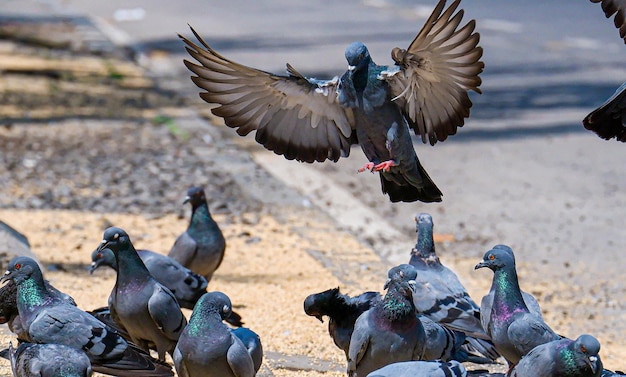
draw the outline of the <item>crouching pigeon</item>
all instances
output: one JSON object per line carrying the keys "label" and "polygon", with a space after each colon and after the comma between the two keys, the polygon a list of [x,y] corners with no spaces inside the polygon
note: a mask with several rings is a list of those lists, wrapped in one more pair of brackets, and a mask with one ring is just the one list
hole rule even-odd
{"label": "crouching pigeon", "polygon": [[407,362],[401,362],[393,363],[372,372],[367,375],[367,377],[447,377],[467,377],[467,372],[463,365],[456,361],[442,362],[444,361],[409,361]]}
{"label": "crouching pigeon", "polygon": [[60,344],[37,344],[22,342],[16,350],[10,342],[7,350],[7,355],[0,355],[9,359],[11,363],[11,367],[14,377],[88,377],[92,375],[92,369],[90,361],[87,355],[83,351]]}

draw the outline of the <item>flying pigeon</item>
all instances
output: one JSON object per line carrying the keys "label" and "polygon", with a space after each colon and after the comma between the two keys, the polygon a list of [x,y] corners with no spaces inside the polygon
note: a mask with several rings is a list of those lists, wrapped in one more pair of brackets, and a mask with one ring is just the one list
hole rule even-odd
{"label": "flying pigeon", "polygon": [[43,276],[38,263],[29,257],[19,256],[11,260],[2,280],[12,280],[17,286],[17,306],[21,323],[29,338],[33,343],[60,344],[84,351],[90,359],[94,371],[117,376],[173,376],[170,366],[158,362],[125,340],[115,331],[94,317],[56,295],[51,294],[44,284]]}
{"label": "flying pigeon", "polygon": [[181,335],[172,357],[179,377],[251,377],[255,375],[255,366],[253,360],[244,343],[222,322],[230,313],[232,306],[229,298],[223,292],[210,292],[203,295],[195,306],[188,324]]}
{"label": "flying pigeon", "polygon": [[[608,140],[614,138],[619,141],[626,142],[626,83],[623,83],[609,99],[598,108],[593,111],[584,118],[583,124],[586,129],[593,131],[602,138]],[[626,0],[590,0],[594,3],[600,3],[607,19],[614,15],[614,21],[615,27],[619,29],[620,36],[626,44]]]}
{"label": "flying pigeon", "polygon": [[150,274],[132,244],[129,236],[122,228],[110,227],[104,231],[103,240],[97,250],[101,251],[108,248],[113,251],[116,258],[118,268],[116,282],[109,298],[109,306],[112,318],[126,329],[133,342],[146,352],[153,347],[157,350],[159,360],[164,361],[166,352],[171,354],[181,333],[187,322],[175,297],[168,288],[157,282]]}
{"label": "flying pigeon", "polygon": [[424,359],[425,352],[426,336],[422,324],[417,317],[417,313],[412,302],[412,287],[414,280],[402,281],[388,280],[385,286],[387,292],[382,300],[359,316],[356,321],[350,342],[348,357],[348,377],[363,377],[372,371],[391,363],[402,361],[420,360]]}
{"label": "flying pigeon", "polygon": [[206,200],[205,193],[202,187],[192,187],[188,189],[184,203],[190,202],[192,209],[192,213],[189,225],[186,231],[181,234],[176,240],[168,255],[170,257],[189,269],[205,277],[207,281],[210,281],[214,273],[219,267],[223,259],[226,245],[224,237],[218,225],[211,216]]}
{"label": "flying pigeon", "polygon": [[91,363],[87,355],[83,351],[60,344],[37,344],[21,342],[16,350],[10,342],[7,357],[10,361],[13,374],[16,377],[88,377],[92,375],[92,370]]}
{"label": "flying pigeon", "polygon": [[462,332],[468,336],[467,340],[474,349],[491,360],[495,360],[500,356],[490,341],[481,324],[480,310],[454,272],[442,264],[436,253],[433,235],[434,222],[431,215],[427,213],[420,213],[415,217],[417,237],[416,245],[411,251],[411,256],[409,262],[418,272],[415,282],[416,291],[413,297],[414,305],[420,314],[446,326],[451,329]]}
{"label": "flying pigeon", "polygon": [[602,363],[598,355],[600,348],[600,344],[596,338],[590,335],[581,335],[576,340],[564,339],[556,340],[543,344],[537,346],[524,356],[516,366],[511,370],[511,377],[600,377],[603,370]]}
{"label": "flying pigeon", "polygon": [[[205,277],[198,274],[181,265],[179,262],[165,255],[148,250],[136,250],[139,256],[154,279],[168,288],[175,296],[180,306],[188,309],[192,309],[196,302],[206,291],[208,282]],[[117,265],[113,252],[107,248],[100,250],[95,250],[92,254],[92,263],[90,269],[90,273],[92,273],[101,266],[108,266],[117,271]]]}
{"label": "flying pigeon", "polygon": [[312,316],[323,322],[323,316],[329,317],[328,327],[328,331],[336,346],[345,352],[346,358],[348,356],[350,340],[357,318],[364,312],[368,310],[382,298],[379,292],[366,292],[354,297],[349,296],[341,293],[339,287],[321,292],[309,295],[304,302],[304,310],[307,315]]}
{"label": "flying pigeon", "polygon": [[414,377],[418,376],[423,377],[467,377],[467,372],[463,365],[456,361],[442,362],[444,361],[407,361],[405,362],[399,362],[390,364],[368,374],[367,377]]}
{"label": "flying pigeon", "polygon": [[510,247],[503,245],[499,245],[486,252],[481,262],[476,265],[475,269],[487,267],[493,271],[494,275],[492,284],[494,291],[493,305],[490,313],[485,312],[481,314],[490,317],[489,327],[485,330],[492,340],[497,350],[507,361],[511,367],[517,364],[523,356],[528,354],[535,346],[561,339],[543,320],[540,316],[535,313],[530,312],[522,297],[517,276],[514,253]]}
{"label": "flying pigeon", "polygon": [[420,31],[407,49],[394,48],[391,53],[395,66],[380,66],[374,63],[365,45],[360,42],[351,43],[344,52],[349,68],[342,76],[327,80],[307,78],[287,63],[287,76],[269,73],[231,61],[214,50],[191,28],[201,47],[180,34],[188,52],[199,64],[185,60],[184,64],[195,74],[191,80],[203,91],[200,96],[205,102],[220,105],[212,109],[213,114],[224,118],[226,124],[242,136],[256,130],[255,140],[266,148],[288,159],[311,163],[329,160],[336,162],[340,157],[348,157],[351,144],[359,143],[368,161],[361,170],[380,171],[381,189],[394,202],[439,202],[442,194],[419,162],[410,137],[410,128],[426,143],[434,144],[454,134],[469,115],[472,104],[468,91],[481,92],[479,75],[484,67],[479,39],[474,20],[462,24],[463,10],[456,12],[461,0],[455,0],[445,11],[446,0],[440,0]]}

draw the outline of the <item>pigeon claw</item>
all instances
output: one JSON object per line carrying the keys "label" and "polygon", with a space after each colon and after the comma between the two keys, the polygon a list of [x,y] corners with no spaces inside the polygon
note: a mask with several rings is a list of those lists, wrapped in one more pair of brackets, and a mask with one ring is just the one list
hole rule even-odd
{"label": "pigeon claw", "polygon": [[398,165],[394,160],[388,160],[374,166],[373,170],[371,171],[383,171],[387,172],[390,171],[391,167],[395,166],[399,166]]}
{"label": "pigeon claw", "polygon": [[360,168],[358,169],[358,173],[360,173],[366,171],[366,170],[369,171],[373,172],[373,168],[374,169],[376,165],[372,162],[368,162]]}

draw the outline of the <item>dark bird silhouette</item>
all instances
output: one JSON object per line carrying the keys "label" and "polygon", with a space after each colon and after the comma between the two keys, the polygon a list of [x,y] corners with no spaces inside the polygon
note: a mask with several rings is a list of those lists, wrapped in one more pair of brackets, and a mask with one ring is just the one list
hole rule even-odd
{"label": "dark bird silhouette", "polygon": [[[626,142],[626,83],[623,83],[616,91],[606,102],[586,116],[583,121],[583,124],[586,129],[593,131],[600,137],[607,140],[614,138],[619,141]],[[619,29],[620,36],[626,45],[626,0],[590,0],[594,3],[600,3],[607,19],[614,15],[614,21],[615,27]]]}
{"label": "dark bird silhouette", "polygon": [[461,0],[455,0],[445,11],[446,0],[440,0],[420,31],[407,49],[394,48],[391,53],[395,66],[380,66],[374,63],[365,45],[360,42],[350,43],[345,52],[349,69],[339,78],[320,80],[306,77],[287,63],[287,76],[272,74],[236,63],[217,53],[192,29],[202,47],[182,36],[187,51],[199,64],[184,60],[185,65],[196,75],[191,80],[204,91],[199,95],[207,102],[220,105],[211,111],[224,119],[226,124],[243,136],[256,130],[255,140],[266,148],[290,160],[305,162],[333,160],[349,156],[351,144],[359,143],[368,161],[361,170],[379,171],[382,190],[394,202],[439,202],[442,194],[419,162],[410,137],[410,127],[426,143],[434,144],[454,134],[469,115],[472,104],[468,94],[470,90],[480,93],[480,74],[485,66],[480,60],[483,50],[478,46],[479,38],[474,19],[462,25],[463,9],[456,12]]}

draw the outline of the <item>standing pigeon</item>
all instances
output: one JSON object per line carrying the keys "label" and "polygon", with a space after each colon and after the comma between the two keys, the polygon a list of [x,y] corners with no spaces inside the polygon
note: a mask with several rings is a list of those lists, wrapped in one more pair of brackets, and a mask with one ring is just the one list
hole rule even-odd
{"label": "standing pigeon", "polygon": [[190,222],[187,230],[178,237],[168,255],[179,263],[193,271],[204,276],[209,282],[215,271],[220,265],[223,259],[226,245],[224,237],[218,225],[211,216],[206,200],[205,194],[203,188],[199,187],[190,187],[187,192],[187,196],[184,203],[191,203],[192,211]]}
{"label": "standing pigeon", "polygon": [[82,351],[65,345],[57,344],[44,344],[20,343],[17,349],[13,348],[13,344],[9,342],[8,355],[13,373],[14,377],[88,377],[92,375],[92,369],[90,361],[87,355]]}
{"label": "standing pigeon", "polygon": [[135,250],[127,233],[119,228],[111,227],[104,231],[103,240],[97,250],[111,249],[115,255],[118,267],[118,271],[115,285],[109,297],[109,305],[113,319],[124,327],[135,344],[148,352],[150,347],[155,347],[157,351],[159,360],[164,361],[166,351],[171,354],[181,333],[187,322],[174,296],[169,289],[159,283],[152,277]]}
{"label": "standing pigeon", "polygon": [[463,332],[468,336],[467,340],[478,352],[492,360],[496,360],[499,356],[483,329],[480,320],[480,310],[454,272],[442,264],[436,254],[433,233],[434,224],[431,215],[425,213],[421,213],[415,217],[417,237],[416,246],[412,249],[409,264],[415,268],[418,273],[415,282],[416,291],[413,297],[414,304],[418,312],[436,322],[441,323],[452,329]]}
{"label": "standing pigeon", "polygon": [[231,332],[238,338],[242,341],[252,359],[255,373],[259,370],[262,364],[263,358],[263,350],[259,335],[253,331],[248,328],[244,327],[239,327],[231,330]]}
{"label": "standing pigeon", "polygon": [[308,295],[304,302],[304,310],[307,315],[312,316],[323,322],[323,316],[329,316],[328,330],[331,337],[338,348],[342,349],[347,357],[349,349],[351,335],[354,329],[354,325],[358,317],[364,312],[368,310],[375,304],[382,299],[380,293],[376,292],[366,292],[354,297],[349,296],[341,293],[339,288],[334,288],[322,292]]}
{"label": "standing pigeon", "polygon": [[414,377],[418,376],[423,377],[467,377],[467,372],[463,365],[456,361],[445,362],[441,361],[407,361],[390,364],[368,374],[367,377]]}
{"label": "standing pigeon", "polygon": [[530,312],[522,297],[516,271],[514,253],[508,246],[498,245],[484,254],[483,260],[476,265],[475,269],[487,267],[494,271],[494,275],[492,284],[494,291],[493,305],[490,313],[482,313],[482,315],[490,316],[489,326],[485,330],[492,340],[498,351],[507,361],[511,367],[517,364],[523,356],[529,353],[534,347],[560,338],[543,320],[539,315]]}
{"label": "standing pigeon", "polygon": [[232,306],[229,298],[221,292],[209,292],[202,296],[194,308],[188,325],[181,335],[173,355],[174,364],[178,375],[182,377],[250,377],[255,376],[255,366],[252,358],[243,342],[221,321],[230,314]]}
{"label": "standing pigeon", "polygon": [[[623,83],[616,91],[606,102],[586,116],[583,121],[583,124],[586,129],[593,131],[602,138],[608,140],[614,138],[619,141],[626,142],[626,83]],[[600,2],[607,18],[615,15],[614,20],[615,27],[619,29],[620,37],[624,39],[624,43],[626,43],[626,0],[590,0],[594,3]]]}
{"label": "standing pigeon", "polygon": [[[148,250],[136,250],[139,256],[150,273],[157,281],[167,287],[175,296],[180,306],[188,309],[192,309],[196,302],[206,291],[208,282],[206,278],[188,269],[175,260],[167,256]],[[117,271],[117,264],[113,252],[109,249],[104,249],[100,250],[95,250],[92,254],[92,261],[90,273],[92,273],[101,266],[108,266]]]}
{"label": "standing pigeon", "polygon": [[564,339],[556,340],[537,346],[521,359],[511,372],[511,377],[600,377],[603,370],[601,361],[598,355],[600,348],[600,344],[596,338],[590,335],[581,335],[576,340]]}
{"label": "standing pigeon", "polygon": [[412,301],[412,289],[413,281],[397,281],[389,280],[385,285],[387,292],[382,300],[359,316],[355,324],[350,343],[347,369],[349,377],[363,377],[372,371],[394,362],[424,359],[426,337],[423,326],[417,317],[416,311]]}
{"label": "standing pigeon", "polygon": [[90,359],[94,371],[117,376],[173,376],[171,368],[165,364],[161,364],[126,341],[116,332],[92,316],[57,296],[52,294],[45,288],[43,276],[38,264],[31,258],[20,256],[10,262],[2,280],[13,280],[17,286],[17,305],[22,325],[32,342],[48,344],[62,344],[77,349],[82,349]]}
{"label": "standing pigeon", "polygon": [[226,124],[243,136],[256,130],[255,140],[266,148],[291,160],[312,163],[349,156],[351,144],[359,143],[369,162],[361,170],[379,171],[382,190],[394,202],[439,202],[442,194],[419,162],[411,141],[409,128],[431,145],[454,134],[468,116],[472,105],[468,92],[472,90],[479,93],[480,77],[484,64],[480,61],[483,51],[478,45],[479,39],[474,19],[461,26],[463,10],[456,12],[461,0],[456,0],[444,11],[446,0],[440,0],[420,31],[407,49],[394,48],[390,54],[396,66],[379,66],[374,63],[365,45],[360,42],[350,43],[345,52],[349,69],[339,78],[321,80],[305,77],[287,63],[287,76],[272,74],[236,63],[217,53],[192,29],[193,33],[203,47],[182,36],[186,49],[200,64],[184,61],[185,65],[196,75],[191,80],[204,91],[199,96],[207,102],[220,105],[211,111],[224,119]]}

